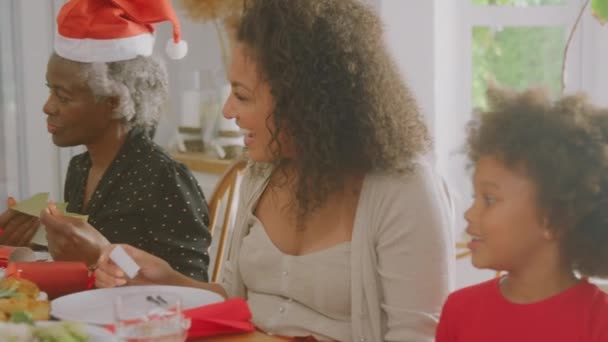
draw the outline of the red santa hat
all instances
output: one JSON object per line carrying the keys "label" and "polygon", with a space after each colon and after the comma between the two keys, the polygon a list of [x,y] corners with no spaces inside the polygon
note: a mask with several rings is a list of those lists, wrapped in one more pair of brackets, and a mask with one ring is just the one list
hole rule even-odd
{"label": "red santa hat", "polygon": [[171,59],[182,59],[186,54],[188,49],[185,41],[181,39],[180,25],[170,0],[69,0],[61,9],[57,18],[57,29],[55,43],[55,53],[67,59],[83,62],[110,62],[133,59],[138,56],[150,56],[153,50],[154,42],[154,31],[153,24],[165,21],[170,21],[173,27],[173,38],[167,42],[166,51]]}

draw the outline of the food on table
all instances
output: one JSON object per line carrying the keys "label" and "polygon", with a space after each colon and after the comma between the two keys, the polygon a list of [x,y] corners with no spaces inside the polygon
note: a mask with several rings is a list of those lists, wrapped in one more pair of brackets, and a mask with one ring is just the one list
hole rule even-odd
{"label": "food on table", "polygon": [[40,291],[36,284],[26,279],[22,279],[13,277],[8,277],[0,279],[0,292],[10,291],[14,291],[18,292],[27,297],[36,299],[40,295]]}
{"label": "food on table", "polygon": [[31,317],[32,320],[49,320],[50,306],[48,300],[39,300],[40,294],[39,288],[31,281],[24,279],[20,279],[12,277],[0,279],[0,321],[6,321],[10,320],[15,321],[27,321],[26,318]]}
{"label": "food on table", "polygon": [[12,314],[9,321],[12,323],[20,323],[33,324],[34,320],[32,314],[26,311],[19,311],[12,313]]}
{"label": "food on table", "polygon": [[58,322],[54,324],[42,326],[38,326],[21,323],[6,323],[0,322],[0,341],[7,342],[83,342],[87,342],[91,340],[80,323],[72,322]]}

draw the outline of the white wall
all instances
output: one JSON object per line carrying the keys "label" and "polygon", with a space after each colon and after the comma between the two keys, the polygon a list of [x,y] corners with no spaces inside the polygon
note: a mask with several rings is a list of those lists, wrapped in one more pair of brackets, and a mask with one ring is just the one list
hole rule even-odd
{"label": "white wall", "polygon": [[434,38],[435,34],[435,0],[418,1],[414,0],[381,0],[379,4],[379,10],[385,26],[385,38],[401,72],[405,80],[413,92],[431,130],[434,124],[434,118],[432,114],[435,110],[434,89],[435,68],[433,62],[435,54]]}
{"label": "white wall", "polygon": [[20,45],[17,52],[18,65],[17,72],[18,97],[17,101],[18,119],[22,121],[22,125],[18,125],[19,144],[23,147],[24,159],[20,166],[19,176],[23,186],[23,193],[16,195],[27,196],[37,192],[47,191],[51,193],[51,197],[57,200],[61,198],[59,169],[58,164],[58,150],[52,143],[46,129],[46,117],[42,111],[42,107],[47,98],[48,94],[45,84],[46,63],[52,50],[53,34],[52,28],[53,24],[52,5],[51,1],[14,1],[15,7],[16,32]]}
{"label": "white wall", "polygon": [[608,25],[600,25],[598,21],[593,17],[588,10],[583,19],[583,24],[580,28],[582,31],[583,51],[590,57],[583,61],[583,75],[582,88],[589,96],[595,104],[608,107]]}
{"label": "white wall", "polygon": [[[19,160],[17,152],[17,117],[16,98],[18,93],[16,87],[16,82],[15,61],[16,63],[14,34],[15,29],[13,11],[13,3],[8,1],[0,2],[0,99],[0,198],[3,199],[10,195],[16,196],[20,195],[18,178]],[[0,199],[0,208],[0,212],[6,210],[6,201]]]}

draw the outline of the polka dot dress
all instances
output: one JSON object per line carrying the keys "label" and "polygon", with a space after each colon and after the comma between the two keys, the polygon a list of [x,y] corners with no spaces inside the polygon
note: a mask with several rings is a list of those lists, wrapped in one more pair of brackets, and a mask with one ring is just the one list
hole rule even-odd
{"label": "polka dot dress", "polygon": [[191,173],[181,164],[174,161],[157,145],[152,142],[143,129],[134,128],[109,168],[107,169],[90,199],[87,208],[83,208],[84,193],[91,162],[88,152],[73,157],[70,162],[65,185],[65,199],[68,203],[68,211],[89,215],[89,223],[98,230],[112,243],[124,243],[132,245],[164,259],[174,268],[184,274],[200,280],[208,280],[207,269],[209,261],[208,250],[211,240],[208,228],[208,208],[202,191]]}

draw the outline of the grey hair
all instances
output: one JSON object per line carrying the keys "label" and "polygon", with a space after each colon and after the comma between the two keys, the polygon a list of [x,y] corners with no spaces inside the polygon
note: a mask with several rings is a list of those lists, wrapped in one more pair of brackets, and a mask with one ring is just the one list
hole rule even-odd
{"label": "grey hair", "polygon": [[152,129],[157,124],[164,105],[168,97],[168,76],[164,62],[160,58],[139,56],[131,60],[112,62],[102,62],[84,63],[71,61],[54,54],[54,57],[58,57],[68,62],[77,64],[81,71],[79,76],[90,88],[97,100],[108,97],[118,97],[118,104],[114,112],[116,118],[123,119],[128,126],[138,126]]}

